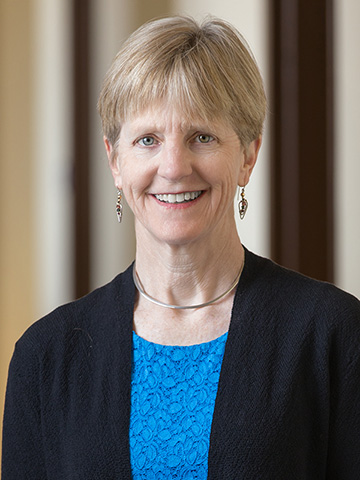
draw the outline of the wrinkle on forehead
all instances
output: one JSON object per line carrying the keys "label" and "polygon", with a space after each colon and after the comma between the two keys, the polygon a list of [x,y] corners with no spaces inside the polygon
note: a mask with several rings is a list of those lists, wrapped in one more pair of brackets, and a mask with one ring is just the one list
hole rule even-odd
{"label": "wrinkle on forehead", "polygon": [[127,121],[131,123],[134,129],[140,128],[143,130],[151,130],[162,131],[166,130],[171,131],[177,131],[183,133],[193,130],[201,129],[205,129],[218,126],[222,124],[230,127],[230,123],[223,117],[208,119],[182,109],[179,106],[167,105],[163,102],[155,103],[151,106],[135,113],[128,117]]}

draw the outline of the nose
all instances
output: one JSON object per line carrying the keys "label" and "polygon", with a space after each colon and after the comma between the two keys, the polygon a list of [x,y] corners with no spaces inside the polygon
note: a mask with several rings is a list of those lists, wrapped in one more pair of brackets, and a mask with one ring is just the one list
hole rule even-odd
{"label": "nose", "polygon": [[161,157],[158,170],[158,174],[163,177],[172,182],[177,182],[183,178],[192,174],[193,171],[191,154],[184,144],[180,142],[174,142],[172,143],[165,144],[161,153]]}

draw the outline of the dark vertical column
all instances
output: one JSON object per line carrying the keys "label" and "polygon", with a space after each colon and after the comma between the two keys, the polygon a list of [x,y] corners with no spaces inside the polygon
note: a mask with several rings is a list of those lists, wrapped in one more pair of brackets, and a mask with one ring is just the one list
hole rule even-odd
{"label": "dark vertical column", "polygon": [[272,255],[275,261],[313,277],[329,281],[333,279],[333,126],[332,15],[333,11],[332,0],[272,0],[273,10],[273,54],[274,62],[273,103],[274,123],[272,165],[273,176],[272,183]]}
{"label": "dark vertical column", "polygon": [[74,134],[73,141],[74,163],[75,218],[75,293],[77,297],[88,293],[90,284],[90,254],[89,197],[89,15],[89,0],[73,0],[73,62],[74,80],[73,84],[74,124],[73,128]]}

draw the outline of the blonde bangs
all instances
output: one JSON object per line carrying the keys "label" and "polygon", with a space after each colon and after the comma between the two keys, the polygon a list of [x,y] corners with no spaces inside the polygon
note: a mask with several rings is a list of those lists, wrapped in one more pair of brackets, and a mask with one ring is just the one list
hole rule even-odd
{"label": "blonde bangs", "polygon": [[164,103],[182,112],[184,119],[190,121],[194,118],[200,118],[204,120],[208,120],[225,115],[229,106],[224,103],[224,92],[220,92],[224,85],[215,85],[207,78],[202,75],[196,75],[191,69],[192,65],[188,64],[180,59],[172,64],[169,68],[166,64],[165,68],[154,67],[150,69],[146,68],[146,75],[142,73],[130,83],[129,88],[124,94],[124,101],[119,105],[118,114],[120,123],[131,117],[138,115],[148,108],[158,103]]}
{"label": "blonde bangs", "polygon": [[129,37],[116,57],[105,78],[98,105],[102,120],[104,134],[114,146],[120,134],[121,124],[129,118],[139,115],[147,109],[162,102],[181,111],[184,119],[190,122],[196,117],[207,121],[224,117],[233,127],[242,142],[246,144],[256,138],[261,134],[265,113],[266,101],[261,77],[256,64],[241,36],[234,28],[225,22],[216,19],[207,21],[200,27],[193,19],[186,17],[171,17],[154,21],[146,24]]}

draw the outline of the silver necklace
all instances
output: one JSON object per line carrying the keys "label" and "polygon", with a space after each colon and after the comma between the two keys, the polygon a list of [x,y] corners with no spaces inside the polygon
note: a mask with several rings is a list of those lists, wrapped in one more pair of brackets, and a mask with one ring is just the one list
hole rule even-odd
{"label": "silver necklace", "polygon": [[145,292],[141,285],[140,280],[136,271],[136,265],[134,261],[133,270],[133,280],[136,287],[140,294],[145,298],[151,302],[159,306],[172,309],[193,309],[202,308],[210,305],[218,301],[223,298],[231,292],[237,285],[240,279],[241,274],[244,266],[244,261],[242,264],[240,270],[231,286],[223,293],[214,299],[204,303],[193,305],[188,305],[184,306],[168,304],[156,299]]}

